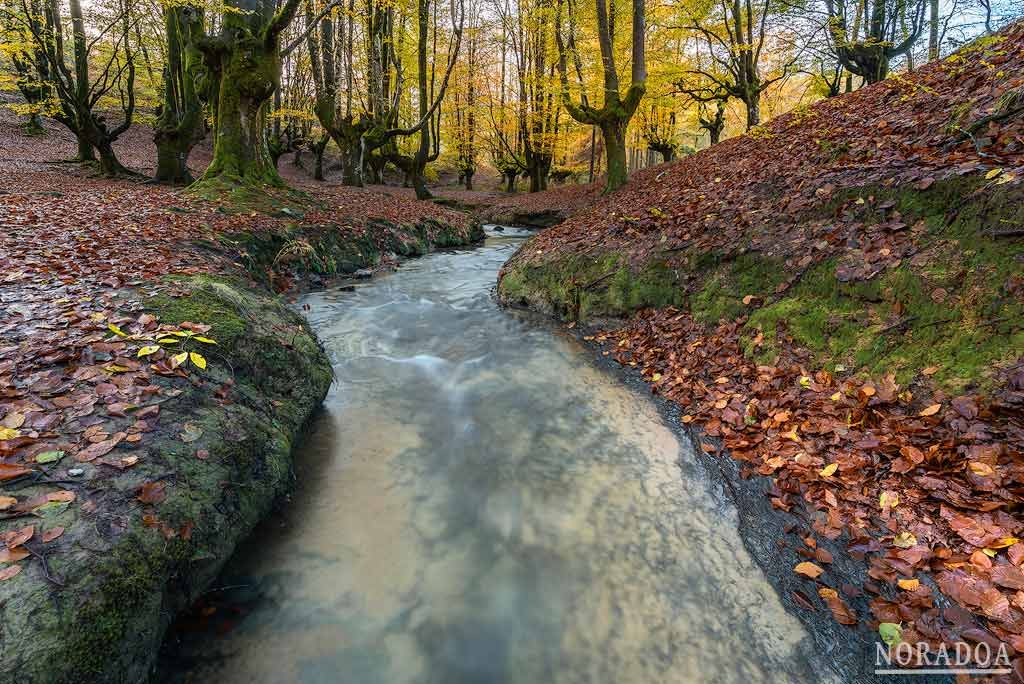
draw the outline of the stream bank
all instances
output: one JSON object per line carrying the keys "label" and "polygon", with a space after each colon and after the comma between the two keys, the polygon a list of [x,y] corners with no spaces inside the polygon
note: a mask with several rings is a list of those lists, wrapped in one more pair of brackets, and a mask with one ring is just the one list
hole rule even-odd
{"label": "stream bank", "polygon": [[[331,366],[307,323],[274,290],[315,287],[331,278],[395,263],[398,257],[420,255],[438,246],[472,244],[483,236],[478,224],[424,203],[388,201],[372,192],[344,191],[378,210],[378,218],[360,216],[319,203],[307,213],[263,208],[237,212],[160,188],[129,184],[103,185],[107,206],[88,238],[92,248],[83,252],[73,231],[41,229],[35,221],[68,213],[68,225],[93,211],[95,191],[85,182],[62,194],[44,197],[30,190],[8,193],[13,227],[3,238],[0,261],[10,276],[0,285],[0,431],[0,531],[8,545],[0,564],[0,677],[30,684],[146,681],[170,620],[205,591],[240,542],[294,484],[291,449],[331,384]],[[126,236],[144,258],[124,259]]]}

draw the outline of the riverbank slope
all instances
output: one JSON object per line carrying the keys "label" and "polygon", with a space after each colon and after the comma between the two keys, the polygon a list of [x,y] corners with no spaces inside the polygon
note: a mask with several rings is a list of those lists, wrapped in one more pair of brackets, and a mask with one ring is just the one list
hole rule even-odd
{"label": "riverbank slope", "polygon": [[330,361],[305,322],[277,292],[425,252],[435,246],[469,244],[483,237],[478,225],[462,213],[373,191],[319,186],[273,198],[236,198],[226,203],[209,202],[175,189],[91,177],[88,169],[39,163],[38,158],[59,158],[65,135],[53,128],[45,138],[23,138],[10,114],[1,116],[0,135],[8,149],[0,205],[5,224],[0,241],[0,531],[0,678],[25,682],[139,682],[146,678],[170,619],[204,591],[237,545],[292,482],[290,453],[302,426],[324,398],[332,377]]}
{"label": "riverbank slope", "polygon": [[[801,516],[787,545],[799,587],[788,598],[797,610],[828,611],[840,624],[870,628],[892,623],[906,641],[987,640],[1024,653],[1024,578],[1019,464],[1024,446],[1024,279],[1024,243],[1021,233],[1024,29],[1019,25],[970,45],[946,60],[845,96],[802,108],[703,152],[635,174],[628,186],[530,240],[504,267],[498,284],[501,300],[590,324],[628,315],[628,323],[586,336],[622,364],[639,370],[655,392],[678,403],[683,424],[700,429],[704,451],[738,460],[742,474],[771,477],[770,504]],[[839,577],[833,553],[821,550],[821,540],[838,540],[847,556],[866,561],[869,578],[856,586]],[[942,610],[945,595],[966,610]]]}

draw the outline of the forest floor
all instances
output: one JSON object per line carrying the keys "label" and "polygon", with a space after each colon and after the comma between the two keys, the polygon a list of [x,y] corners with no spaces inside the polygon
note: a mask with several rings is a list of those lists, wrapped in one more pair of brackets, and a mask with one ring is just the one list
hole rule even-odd
{"label": "forest floor", "polygon": [[[42,137],[23,136],[13,116],[0,109],[0,373],[0,539],[0,679],[26,681],[143,681],[169,620],[213,580],[223,562],[290,483],[290,443],[326,393],[332,375],[329,362],[306,323],[273,293],[394,262],[394,255],[417,255],[435,246],[465,245],[483,238],[478,225],[465,213],[376,191],[313,183],[282,159],[287,179],[302,191],[246,208],[200,200],[177,188],[97,177],[88,166],[54,163],[74,153],[73,138],[55,125]],[[116,146],[123,162],[145,174],[153,168],[151,133],[137,126]]]}
{"label": "forest floor", "polygon": [[[770,477],[769,502],[792,520],[784,545],[793,560],[786,599],[797,611],[827,611],[842,625],[878,630],[889,641],[1007,644],[1016,672],[1024,674],[1024,334],[1024,26],[1018,25],[913,73],[795,111],[742,136],[678,161],[638,172],[624,189],[571,210],[571,218],[531,239],[503,268],[498,293],[507,303],[531,306],[571,321],[603,354],[640,373],[653,392],[674,402],[706,452],[738,461],[744,477]],[[864,581],[852,583],[826,546],[839,542],[844,556],[865,561]],[[564,190],[531,198],[531,207],[565,206]]]}

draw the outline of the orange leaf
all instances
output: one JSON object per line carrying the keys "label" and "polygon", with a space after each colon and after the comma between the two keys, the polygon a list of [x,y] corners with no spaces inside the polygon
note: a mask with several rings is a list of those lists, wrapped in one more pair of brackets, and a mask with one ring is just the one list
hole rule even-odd
{"label": "orange leaf", "polygon": [[800,563],[794,567],[794,572],[805,576],[809,578],[814,579],[820,576],[824,572],[822,568],[813,563],[805,561]]}

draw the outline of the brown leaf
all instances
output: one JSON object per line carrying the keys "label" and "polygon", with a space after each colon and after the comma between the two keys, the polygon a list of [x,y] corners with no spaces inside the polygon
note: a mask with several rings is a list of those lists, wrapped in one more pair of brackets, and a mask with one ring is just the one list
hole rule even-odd
{"label": "brown leaf", "polygon": [[126,436],[126,432],[118,432],[109,439],[96,443],[80,451],[75,455],[75,459],[80,462],[88,462],[105,455],[114,449]]}
{"label": "brown leaf", "polygon": [[4,538],[7,547],[12,549],[21,545],[32,539],[35,529],[34,525],[30,525],[19,529],[21,530],[7,532]]}
{"label": "brown leaf", "polygon": [[146,504],[154,505],[163,502],[166,498],[166,484],[163,482],[146,482],[139,488],[138,500]]}
{"label": "brown leaf", "polygon": [[45,543],[51,542],[61,536],[64,532],[66,528],[58,526],[44,531],[42,535],[42,541]]}
{"label": "brown leaf", "polygon": [[0,481],[10,480],[32,472],[32,470],[23,466],[12,464],[0,463]]}
{"label": "brown leaf", "polygon": [[0,563],[7,563],[16,562],[22,560],[30,555],[28,551],[21,547],[16,548],[6,548],[0,549]]}
{"label": "brown leaf", "polygon": [[14,577],[19,574],[22,570],[22,566],[18,565],[11,565],[5,568],[0,569],[0,581],[5,581],[10,579]]}

